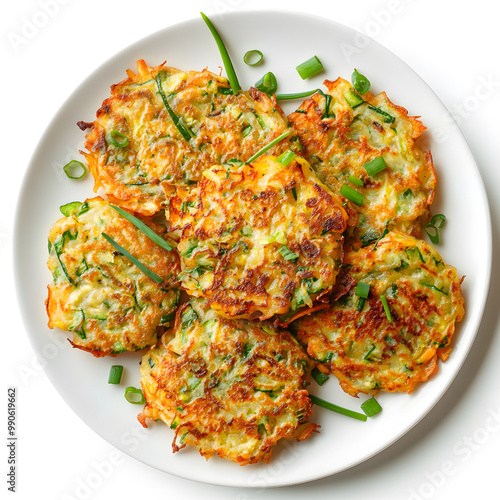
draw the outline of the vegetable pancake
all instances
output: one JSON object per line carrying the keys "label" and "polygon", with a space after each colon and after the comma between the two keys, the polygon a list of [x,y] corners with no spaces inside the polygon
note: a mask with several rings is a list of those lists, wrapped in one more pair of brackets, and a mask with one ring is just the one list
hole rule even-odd
{"label": "vegetable pancake", "polygon": [[294,325],[300,342],[305,345],[310,356],[320,362],[322,371],[330,371],[337,376],[344,391],[354,396],[376,390],[411,392],[419,381],[426,381],[437,369],[437,357],[446,360],[451,350],[450,346],[456,323],[462,319],[464,312],[460,278],[454,268],[445,264],[435,249],[425,242],[398,232],[391,232],[375,245],[347,253],[344,262],[357,286],[327,309],[299,319]]}
{"label": "vegetable pancake", "polygon": [[379,239],[385,230],[397,230],[416,237],[421,237],[422,225],[429,219],[429,207],[433,200],[436,179],[430,152],[423,153],[415,142],[425,128],[418,119],[409,116],[405,109],[392,103],[383,92],[376,96],[368,92],[360,97],[346,80],[339,79],[324,82],[328,90],[326,94],[317,93],[305,101],[296,112],[290,114],[289,119],[296,130],[305,149],[304,155],[310,162],[321,181],[328,185],[334,193],[341,194],[352,201],[358,216],[349,229],[345,244],[355,248],[367,245]]}
{"label": "vegetable pancake", "polygon": [[213,309],[223,316],[267,319],[276,314],[283,315],[278,321],[284,325],[299,313],[299,309],[313,306],[313,302],[331,290],[335,282],[342,257],[343,232],[346,227],[346,214],[338,197],[319,181],[305,160],[290,153],[277,157],[261,157],[255,163],[243,164],[231,162],[209,169],[195,190],[180,190],[172,200],[170,211],[172,230],[181,235],[178,245],[182,268],[181,282],[190,295],[206,298]]}
{"label": "vegetable pancake", "polygon": [[[97,189],[103,187],[108,197],[121,206],[145,215],[153,215],[167,206],[176,186],[188,186],[198,183],[205,169],[214,164],[222,163],[234,158],[245,160],[249,158],[266,144],[286,131],[293,131],[284,114],[274,99],[255,89],[232,95],[226,79],[208,71],[184,71],[166,66],[150,67],[141,59],[137,64],[137,75],[128,69],[128,79],[111,87],[111,96],[103,102],[93,123],[78,122],[81,129],[90,128],[85,145],[88,151],[85,155]],[[295,145],[293,135],[271,149],[272,154],[278,154]]]}
{"label": "vegetable pancake", "polygon": [[[48,297],[46,304],[50,328],[58,328],[73,333],[73,346],[90,352],[96,356],[101,356],[145,348],[157,342],[157,326],[167,325],[173,318],[180,292],[174,288],[177,284],[177,276],[180,270],[179,259],[175,251],[169,252],[153,242],[141,231],[119,214],[108,202],[97,197],[81,203],[72,203],[63,207],[68,215],[56,222],[49,234],[49,254],[48,266],[54,277],[54,282],[48,286]],[[108,235],[160,278],[164,281],[159,284],[145,274],[125,256],[119,253],[101,234]],[[164,236],[165,229],[161,226],[145,221],[157,234]]]}
{"label": "vegetable pancake", "polygon": [[146,418],[161,419],[176,432],[172,446],[175,453],[188,444],[196,446],[207,459],[214,455],[245,465],[263,460],[269,461],[273,447],[282,438],[307,439],[318,426],[307,422],[312,413],[312,406],[306,388],[308,367],[311,362],[300,346],[288,332],[276,330],[264,322],[225,319],[219,316],[201,299],[194,299],[177,312],[174,330],[175,338],[168,344],[169,332],[164,335],[157,346],[143,357],[141,365],[141,384],[147,403],[138,419],[146,427]]}

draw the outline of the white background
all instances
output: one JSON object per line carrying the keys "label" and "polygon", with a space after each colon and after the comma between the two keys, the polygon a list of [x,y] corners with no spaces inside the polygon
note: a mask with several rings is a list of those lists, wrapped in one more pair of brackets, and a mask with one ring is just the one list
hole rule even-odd
{"label": "white background", "polygon": [[[500,447],[500,401],[498,389],[500,377],[499,266],[494,260],[498,247],[500,204],[498,193],[500,170],[497,149],[500,126],[495,112],[500,111],[500,67],[498,60],[500,29],[490,1],[416,0],[299,1],[273,2],[258,0],[190,0],[172,5],[166,0],[117,1],[25,0],[3,3],[1,17],[1,144],[0,251],[2,262],[0,297],[3,346],[1,363],[4,425],[0,435],[7,436],[7,386],[18,388],[17,446],[18,472],[16,494],[7,492],[7,449],[4,443],[0,448],[1,491],[20,499],[82,499],[137,498],[141,495],[188,499],[300,499],[333,498],[354,500],[377,499],[451,499],[498,498],[498,451]],[[22,323],[15,295],[12,268],[13,221],[17,197],[27,165],[39,139],[58,108],[88,74],[121,49],[151,33],[178,22],[199,16],[200,10],[209,15],[232,11],[286,9],[326,16],[369,35],[407,62],[432,88],[455,117],[473,153],[486,186],[492,214],[494,259],[489,299],[477,339],[459,375],[436,407],[408,434],[379,455],[354,468],[327,479],[287,488],[271,489],[222,488],[179,479],[150,468],[116,450],[87,427],[54,390],[34,356]],[[463,227],[464,237],[474,238],[474,227]],[[32,21],[39,25],[30,31],[25,27]],[[325,443],[334,455],[336,443]]]}

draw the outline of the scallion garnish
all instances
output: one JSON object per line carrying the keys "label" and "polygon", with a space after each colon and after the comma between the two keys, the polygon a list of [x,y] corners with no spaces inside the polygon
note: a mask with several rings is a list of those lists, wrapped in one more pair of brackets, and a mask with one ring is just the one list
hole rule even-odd
{"label": "scallion garnish", "polygon": [[294,152],[290,150],[288,150],[282,154],[278,157],[277,157],[275,161],[286,167],[293,159],[296,156]]}
{"label": "scallion garnish", "polygon": [[367,283],[360,281],[359,281],[356,286],[355,293],[356,295],[365,299],[367,299],[369,294],[370,289],[370,285]]}
{"label": "scallion garnish", "polygon": [[282,94],[276,94],[275,96],[276,100],[286,100],[297,99],[307,97],[317,92],[317,89],[314,89],[314,90],[296,93]]}
{"label": "scallion garnish", "polygon": [[353,109],[362,104],[365,102],[361,97],[352,90],[349,90],[343,94],[346,101],[349,105]]}
{"label": "scallion garnish", "polygon": [[341,187],[340,192],[340,194],[352,202],[359,206],[363,206],[364,197],[363,195],[346,184],[345,184]]}
{"label": "scallion garnish", "polygon": [[113,365],[111,367],[108,379],[108,383],[111,384],[118,384],[120,383],[123,370],[123,366],[121,365]]}
{"label": "scallion garnish", "polygon": [[276,92],[277,88],[277,81],[275,76],[272,72],[268,72],[258,81],[254,85],[258,90],[264,92],[270,96]]}
{"label": "scallion garnish", "polygon": [[66,204],[59,207],[60,212],[65,216],[68,216],[74,212],[83,205],[82,204],[81,202],[71,202]]}
{"label": "scallion garnish", "polygon": [[318,384],[318,385],[322,386],[329,378],[330,377],[326,374],[322,373],[316,366],[311,372],[312,377],[313,377]]}
{"label": "scallion garnish", "polygon": [[365,94],[369,90],[370,86],[371,85],[369,80],[363,75],[359,73],[355,68],[354,71],[351,76],[351,81],[355,90],[361,94]]}
{"label": "scallion garnish", "polygon": [[368,175],[372,176],[382,171],[386,168],[387,168],[387,164],[382,156],[380,156],[368,162],[363,165]]}
{"label": "scallion garnish", "polygon": [[233,95],[237,95],[238,92],[241,88],[235,71],[227,50],[221,38],[216,29],[210,20],[205,14],[201,12],[200,14],[210,30],[214,38],[219,49],[228,78],[232,91]]}
{"label": "scallion garnish", "polygon": [[363,187],[364,185],[364,184],[363,180],[359,179],[359,178],[352,175],[349,175],[348,179],[349,181],[350,182],[358,186]]}
{"label": "scallion garnish", "polygon": [[371,105],[368,105],[368,108],[376,112],[381,115],[384,119],[384,122],[389,124],[394,122],[395,121],[395,117],[393,116],[381,109]]}
{"label": "scallion garnish", "polygon": [[326,94],[320,89],[318,89],[318,93],[320,93],[325,99],[325,106],[324,111],[322,117],[322,119],[331,118],[335,118],[335,115],[330,115],[329,110],[332,96],[330,94]]}
{"label": "scallion garnish", "polygon": [[129,403],[134,404],[142,404],[146,403],[146,400],[143,393],[141,389],[138,389],[134,387],[130,386],[125,389],[125,398]]}
{"label": "scallion garnish", "polygon": [[292,131],[287,131],[282,134],[273,140],[268,144],[262,148],[256,153],[248,160],[245,162],[245,166],[246,165],[254,161],[270,149],[275,145],[288,136],[291,132]]}
{"label": "scallion garnish", "polygon": [[119,252],[125,256],[145,274],[156,282],[161,284],[164,279],[157,275],[143,264],[139,261],[126,250],[118,244],[115,240],[105,233],[101,233],[104,238]]}
{"label": "scallion garnish", "polygon": [[448,295],[448,293],[434,285],[429,283],[423,282],[425,281],[420,281],[419,284],[428,288],[436,291],[441,293],[445,295]]}
{"label": "scallion garnish", "polygon": [[346,416],[363,421],[367,421],[367,415],[359,413],[339,406],[326,401],[316,396],[309,394],[312,403],[316,405],[329,410],[340,414]]}
{"label": "scallion garnish", "polygon": [[[120,132],[116,130],[112,130],[109,134],[108,138],[107,139],[109,143],[116,147],[122,148],[126,147],[129,143],[129,139],[123,134]],[[118,138],[122,139],[122,141],[121,142]]]}
{"label": "scallion garnish", "polygon": [[142,221],[126,211],[117,206],[111,205],[119,214],[131,223],[146,235],[150,239],[164,249],[168,251],[173,250],[173,247],[155,232],[150,228]]}
{"label": "scallion garnish", "polygon": [[433,244],[438,244],[440,241],[439,229],[443,228],[446,221],[446,216],[443,214],[437,214],[432,217],[431,221],[424,224],[423,227],[429,238]]}
{"label": "scallion garnish", "polygon": [[179,118],[172,109],[169,104],[163,91],[162,84],[162,74],[163,72],[159,72],[156,78],[157,87],[165,107],[172,121],[185,140],[189,142],[191,138],[194,134],[183,125]]}
{"label": "scallion garnish", "polygon": [[285,245],[282,245],[278,250],[278,251],[286,261],[293,261],[297,259],[298,259],[299,255],[293,252]]}
{"label": "scallion garnish", "polygon": [[361,404],[361,408],[365,414],[369,417],[371,417],[378,413],[382,410],[382,408],[378,402],[374,397],[372,397]]}
{"label": "scallion garnish", "polygon": [[323,69],[323,65],[316,55],[311,58],[298,65],[296,69],[302,79],[304,80],[316,74]]}
{"label": "scallion garnish", "polygon": [[244,62],[249,66],[253,66],[257,65],[261,63],[263,59],[263,53],[259,50],[253,49],[255,50],[250,50],[246,52],[243,58]]}
{"label": "scallion garnish", "polygon": [[[86,175],[87,171],[83,163],[76,160],[72,160],[66,164],[63,168],[63,170],[68,178],[73,179],[81,179]],[[78,175],[79,171],[81,173]]]}
{"label": "scallion garnish", "polygon": [[381,236],[376,240],[373,250],[376,251],[378,244],[380,241],[382,239],[387,235],[389,231],[388,228],[388,224],[387,224],[383,231]]}
{"label": "scallion garnish", "polygon": [[386,297],[382,295],[380,298],[388,321],[390,322],[388,323],[392,323],[393,321],[391,313]]}

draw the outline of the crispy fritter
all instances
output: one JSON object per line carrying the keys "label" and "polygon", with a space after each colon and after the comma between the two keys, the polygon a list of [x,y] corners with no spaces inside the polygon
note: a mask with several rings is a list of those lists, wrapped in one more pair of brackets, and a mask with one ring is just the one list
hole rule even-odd
{"label": "crispy fritter", "polygon": [[[58,328],[73,333],[72,344],[97,356],[101,356],[142,349],[155,343],[157,339],[157,326],[167,325],[173,318],[180,292],[175,288],[180,267],[179,259],[175,251],[168,252],[153,242],[138,229],[115,211],[108,202],[97,197],[75,205],[70,215],[59,220],[52,228],[49,235],[49,253],[48,266],[53,275],[54,282],[48,286],[48,297],[46,304],[50,328]],[[117,252],[113,246],[101,236],[104,232],[165,281],[159,284],[147,276],[126,257]],[[144,220],[159,235],[164,236],[165,228]]]}
{"label": "crispy fritter", "polygon": [[[455,330],[455,323],[461,320],[464,313],[461,282],[454,267],[445,264],[437,251],[425,242],[398,232],[391,232],[375,245],[345,254],[345,263],[353,279],[370,285],[370,292],[366,302],[355,293],[355,288],[327,309],[300,319],[294,325],[300,342],[305,345],[310,356],[322,363],[322,369],[326,368],[336,375],[344,391],[354,396],[359,392],[366,393],[376,390],[411,392],[418,382],[427,380],[437,369],[437,357],[446,360],[451,350],[450,343]],[[381,297],[385,297],[390,313],[386,314]]]}
{"label": "crispy fritter", "polygon": [[[334,81],[324,81],[327,88],[326,98],[318,92],[305,101],[296,112],[290,114],[289,119],[296,130],[305,149],[304,153],[320,179],[338,194],[344,184],[362,194],[364,198],[362,206],[351,204],[358,216],[349,229],[345,244],[357,248],[369,244],[379,238],[385,229],[396,230],[421,238],[422,224],[429,219],[429,207],[433,200],[436,178],[430,152],[423,153],[415,142],[425,128],[417,118],[409,116],[405,109],[392,103],[384,92],[374,96],[369,92],[360,97],[346,80],[339,78]],[[363,164],[382,156],[387,165],[387,169],[369,176]],[[360,186],[350,180],[348,176],[354,176],[365,184]],[[328,98],[329,108],[325,108]]]}
{"label": "crispy fritter", "polygon": [[267,319],[275,315],[283,315],[277,320],[284,325],[297,315],[300,308],[312,307],[314,301],[333,288],[342,257],[342,233],[345,229],[347,216],[338,197],[319,181],[305,159],[295,156],[286,166],[272,156],[260,158],[252,164],[242,165],[231,163],[213,167],[204,173],[204,178],[194,190],[179,191],[172,201],[170,211],[172,230],[180,232],[181,237],[178,246],[182,267],[181,282],[190,295],[206,298],[213,309],[223,316]]}
{"label": "crispy fritter", "polygon": [[[128,69],[128,79],[111,87],[111,96],[103,102],[93,123],[78,122],[82,129],[90,127],[85,146],[88,151],[85,155],[97,189],[103,187],[108,197],[121,206],[145,215],[152,215],[165,208],[176,187],[196,184],[207,167],[236,158],[245,161],[266,144],[287,130],[293,131],[276,100],[253,88],[246,92],[241,91],[235,96],[231,93],[226,79],[208,71],[185,71],[165,66],[149,67],[140,59],[137,74]],[[169,114],[160,94],[156,78],[161,75],[161,88],[169,106],[179,120],[188,140],[182,134]],[[293,133],[270,151],[275,155],[294,145]]]}
{"label": "crispy fritter", "polygon": [[312,413],[312,405],[305,387],[307,383],[307,370],[310,360],[295,339],[286,331],[280,332],[264,322],[253,322],[245,320],[229,320],[221,317],[208,307],[204,299],[195,299],[178,310],[174,331],[175,337],[168,343],[164,341],[170,332],[164,335],[159,345],[143,356],[141,367],[141,386],[147,402],[138,419],[146,427],[146,417],[162,420],[176,432],[172,446],[175,452],[189,444],[197,447],[201,455],[208,459],[215,454],[243,465],[255,463],[261,460],[269,461],[273,447],[280,439],[294,437],[300,440],[308,438],[318,426],[307,422]]}

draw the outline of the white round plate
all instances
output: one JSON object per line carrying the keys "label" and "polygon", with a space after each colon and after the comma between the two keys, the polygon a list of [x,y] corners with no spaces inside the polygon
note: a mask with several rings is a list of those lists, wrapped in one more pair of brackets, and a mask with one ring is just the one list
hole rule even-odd
{"label": "white round plate", "polygon": [[[228,48],[243,88],[248,88],[268,71],[273,71],[278,79],[278,93],[299,92],[319,87],[326,78],[333,80],[340,76],[349,79],[354,67],[370,79],[373,93],[385,91],[393,102],[408,109],[410,115],[419,115],[427,129],[421,140],[423,148],[432,150],[439,185],[432,212],[446,214],[447,220],[438,249],[447,263],[454,265],[465,278],[463,289],[466,301],[466,316],[457,329],[450,358],[439,366],[439,373],[409,395],[381,393],[376,397],[383,407],[382,413],[364,423],[316,407],[313,421],[321,425],[321,432],[302,443],[283,443],[278,446],[270,463],[242,467],[215,457],[207,462],[192,448],[172,454],[173,432],[164,425],[154,424],[144,431],[135,418],[140,408],[124,400],[124,388],[130,385],[139,387],[139,353],[127,353],[115,358],[98,359],[69,345],[63,332],[48,330],[44,301],[51,276],[46,266],[48,231],[60,216],[59,205],[91,197],[93,182],[89,175],[82,181],[67,180],[61,167],[71,159],[81,159],[78,150],[83,148],[84,133],[76,126],[76,121],[93,121],[102,101],[109,95],[109,86],[126,78],[125,70],[142,58],[152,67],[166,60],[169,65],[186,70],[209,69],[217,73],[222,62],[213,38],[201,17],[163,30],[125,49],[91,74],[75,91],[55,116],[36,149],[24,180],[17,211],[15,243],[15,266],[18,294],[28,334],[49,378],[68,404],[89,426],[110,443],[131,456],[151,466],[174,475],[211,484],[245,487],[279,486],[309,481],[330,475],[358,464],[381,451],[411,429],[435,404],[444,393],[458,372],[473,342],[482,314],[489,282],[491,259],[491,237],[489,212],[485,191],[472,155],[462,135],[441,102],[421,78],[394,54],[358,32],[329,20],[304,14],[277,12],[238,12],[212,18]],[[332,376],[321,389],[312,381],[311,392],[332,402],[358,411],[361,401],[344,394]],[[316,54],[324,64],[324,71],[303,82],[294,67]],[[246,66],[241,58],[250,49],[262,50],[265,62],[255,67]],[[117,386],[107,384],[110,366],[117,363],[125,366],[123,382]],[[282,101],[285,111],[290,112],[298,106],[299,101]]]}

